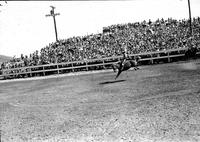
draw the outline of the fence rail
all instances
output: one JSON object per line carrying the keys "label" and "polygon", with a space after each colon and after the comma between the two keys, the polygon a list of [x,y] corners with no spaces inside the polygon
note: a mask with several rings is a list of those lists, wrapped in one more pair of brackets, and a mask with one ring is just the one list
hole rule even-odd
{"label": "fence rail", "polygon": [[[106,58],[89,60],[81,61],[67,62],[63,63],[51,64],[44,65],[30,66],[18,68],[5,69],[1,71],[4,73],[1,76],[0,74],[0,78],[4,78],[11,77],[9,76],[15,77],[19,75],[27,75],[31,76],[34,74],[40,73],[40,75],[45,75],[49,72],[54,72],[57,74],[58,74],[64,71],[67,72],[75,72],[76,69],[83,69],[87,71],[90,70],[95,70],[90,68],[93,68],[91,67],[101,68],[105,69],[110,67],[113,63],[120,59],[123,56],[118,56],[114,57],[110,57]],[[148,52],[139,54],[134,54],[128,55],[132,58],[135,56],[142,56],[141,62],[148,61],[153,64],[155,59],[156,60],[167,59],[167,62],[170,62],[172,58],[183,57],[187,48],[179,48],[177,49],[166,50],[164,51]],[[199,54],[200,54],[200,52],[196,53]]]}

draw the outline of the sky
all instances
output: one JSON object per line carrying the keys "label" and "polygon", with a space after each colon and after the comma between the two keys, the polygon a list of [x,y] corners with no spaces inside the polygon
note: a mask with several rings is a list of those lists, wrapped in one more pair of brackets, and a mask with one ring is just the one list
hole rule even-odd
{"label": "sky", "polygon": [[[28,55],[33,52],[40,49],[45,47],[50,43],[55,42],[55,34],[53,21],[53,17],[46,17],[45,15],[50,13],[51,8],[50,7],[51,5],[56,7],[55,13],[60,13],[60,15],[56,16],[56,20],[58,35],[58,39],[66,39],[75,36],[85,36],[85,35],[101,33],[103,28],[110,25],[117,24],[140,22],[144,20],[148,21],[150,19],[154,21],[159,18],[163,18],[166,19],[171,17],[177,19],[188,19],[189,16],[188,11],[188,0],[131,0],[104,1],[100,1],[8,1],[6,5],[2,0],[0,2],[3,6],[0,7],[0,55],[5,55],[13,57],[13,56],[20,57],[21,54]],[[196,17],[200,16],[200,0],[190,0],[192,17]]]}

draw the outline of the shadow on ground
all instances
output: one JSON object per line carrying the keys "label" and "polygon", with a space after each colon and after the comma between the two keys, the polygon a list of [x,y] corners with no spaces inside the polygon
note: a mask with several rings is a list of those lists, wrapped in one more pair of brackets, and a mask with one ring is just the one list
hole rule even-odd
{"label": "shadow on ground", "polygon": [[108,81],[99,83],[100,85],[109,84],[121,82],[127,81],[125,80],[115,80],[113,81]]}

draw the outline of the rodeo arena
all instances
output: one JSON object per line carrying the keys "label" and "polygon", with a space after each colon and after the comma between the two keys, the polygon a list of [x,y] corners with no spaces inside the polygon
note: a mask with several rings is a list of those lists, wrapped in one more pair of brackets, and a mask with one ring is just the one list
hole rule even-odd
{"label": "rodeo arena", "polygon": [[54,19],[54,24],[56,40],[28,55],[23,54],[0,63],[0,142],[114,142],[200,142],[200,17],[191,17],[187,19],[178,20],[173,18],[152,20],[145,20],[138,22],[110,25],[103,27],[101,32],[82,36],[76,36],[65,39],[58,39],[56,23],[55,19],[57,15],[54,6],[50,6],[50,14],[46,15]]}

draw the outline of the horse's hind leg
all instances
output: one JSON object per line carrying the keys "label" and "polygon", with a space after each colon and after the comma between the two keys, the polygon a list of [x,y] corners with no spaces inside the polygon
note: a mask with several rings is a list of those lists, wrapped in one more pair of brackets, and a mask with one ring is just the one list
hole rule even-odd
{"label": "horse's hind leg", "polygon": [[115,81],[121,73],[121,71],[119,69],[117,76],[115,77]]}
{"label": "horse's hind leg", "polygon": [[115,73],[116,71],[116,70],[113,64],[112,67],[112,68]]}

